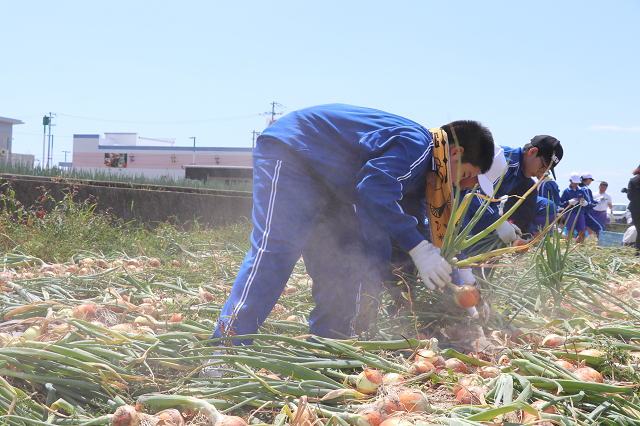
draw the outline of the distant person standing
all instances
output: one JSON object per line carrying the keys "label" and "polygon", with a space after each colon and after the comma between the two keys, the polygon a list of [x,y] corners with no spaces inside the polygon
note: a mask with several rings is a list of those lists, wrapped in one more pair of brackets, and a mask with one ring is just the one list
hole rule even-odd
{"label": "distant person standing", "polygon": [[579,186],[581,179],[579,173],[572,173],[570,179],[570,186],[564,190],[561,196],[560,203],[561,208],[571,207],[568,212],[569,214],[565,222],[565,227],[567,231],[567,238],[571,238],[574,231],[578,231],[577,243],[581,243],[584,241],[586,234],[586,228],[584,216],[582,210],[588,203],[585,198],[584,189]]}
{"label": "distant person standing", "polygon": [[[640,224],[640,165],[632,172],[634,177],[630,179],[627,190],[627,196],[630,201],[628,208],[630,210],[633,222],[636,227]],[[640,247],[636,244],[637,253],[640,253]]]}
{"label": "distant person standing", "polygon": [[602,181],[599,186],[599,193],[595,194],[594,198],[597,203],[593,210],[593,215],[602,225],[604,230],[608,221],[607,216],[607,209],[613,211],[612,198],[606,191],[608,187],[608,182]]}
{"label": "distant person standing", "polygon": [[585,224],[589,233],[595,233],[597,237],[599,237],[599,233],[604,230],[604,225],[594,216],[593,211],[598,202],[594,198],[592,191],[588,187],[594,180],[592,174],[587,172],[581,175],[581,181],[580,185],[582,188],[584,193],[584,197],[587,203],[582,206],[582,213],[584,214]]}

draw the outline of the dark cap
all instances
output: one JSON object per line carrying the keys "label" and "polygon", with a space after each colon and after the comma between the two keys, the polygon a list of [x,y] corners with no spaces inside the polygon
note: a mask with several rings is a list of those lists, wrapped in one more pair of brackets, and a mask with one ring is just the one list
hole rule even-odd
{"label": "dark cap", "polygon": [[531,140],[531,144],[538,149],[538,156],[542,156],[547,164],[547,165],[551,164],[551,170],[555,179],[556,178],[554,170],[555,166],[559,163],[563,156],[563,150],[559,140],[551,136],[545,135],[537,135]]}

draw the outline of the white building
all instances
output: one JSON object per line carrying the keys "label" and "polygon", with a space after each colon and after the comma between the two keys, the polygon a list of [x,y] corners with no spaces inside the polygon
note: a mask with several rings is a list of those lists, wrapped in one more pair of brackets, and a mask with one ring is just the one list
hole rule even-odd
{"label": "white building", "polygon": [[3,117],[0,117],[0,163],[24,164],[26,165],[33,166],[34,162],[34,155],[24,154],[15,154],[12,152],[13,142],[13,137],[12,130],[14,125],[25,124],[20,120]]}
{"label": "white building", "polygon": [[72,168],[134,176],[143,176],[148,178],[167,177],[178,179],[186,177],[183,167],[189,165],[239,167],[252,167],[252,148],[208,147],[175,147],[175,139],[144,138],[135,133],[105,133],[104,138],[97,134],[78,134],[73,137],[73,157]]}

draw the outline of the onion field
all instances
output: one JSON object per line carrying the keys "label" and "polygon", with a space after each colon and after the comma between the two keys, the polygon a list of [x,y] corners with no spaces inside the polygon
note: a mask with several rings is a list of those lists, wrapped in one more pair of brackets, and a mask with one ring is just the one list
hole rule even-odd
{"label": "onion field", "polygon": [[374,321],[355,338],[336,340],[308,336],[308,315],[313,306],[310,280],[300,259],[278,303],[250,346],[220,348],[211,346],[209,339],[248,246],[248,224],[206,230],[193,223],[183,227],[161,224],[153,228],[121,223],[70,198],[46,214],[11,204],[11,194],[5,191],[0,222],[0,425],[214,425],[257,424],[307,426],[319,424],[369,426],[525,424],[598,425],[640,425],[640,261],[633,248],[598,246],[592,239],[577,247],[557,234],[548,234],[524,254],[507,254],[481,270],[482,293],[493,309],[488,324],[479,326],[444,291],[429,292],[413,274],[399,274],[389,281],[378,305],[367,306]]}

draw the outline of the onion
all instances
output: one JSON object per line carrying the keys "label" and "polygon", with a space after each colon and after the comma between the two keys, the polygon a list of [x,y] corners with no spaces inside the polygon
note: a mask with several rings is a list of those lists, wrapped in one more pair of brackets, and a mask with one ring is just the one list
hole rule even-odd
{"label": "onion", "polygon": [[130,332],[132,331],[132,327],[131,325],[127,323],[122,323],[124,324],[117,324],[110,327],[110,331],[111,330],[118,332]]}
{"label": "onion", "polygon": [[484,398],[484,391],[481,387],[477,386],[469,386],[461,389],[456,395],[456,399],[460,405],[479,405],[485,403]]}
{"label": "onion", "polygon": [[461,378],[454,386],[452,390],[453,393],[456,394],[463,388],[465,387],[478,385],[482,383],[480,378],[476,375],[468,375],[466,376]]}
{"label": "onion", "polygon": [[631,296],[634,298],[640,298],[640,288],[633,288],[631,291]]}
{"label": "onion", "polygon": [[383,421],[380,425],[381,426],[410,426],[413,424],[407,420],[403,419],[399,417],[392,417]]}
{"label": "onion", "polygon": [[154,268],[160,268],[161,264],[159,260],[156,258],[150,258],[148,262],[149,266],[150,266]]}
{"label": "onion", "polygon": [[66,318],[73,317],[73,314],[74,310],[70,308],[64,308],[57,311],[56,316],[58,318]]}
{"label": "onion", "polygon": [[356,378],[356,389],[360,392],[364,394],[375,394],[380,385],[383,383],[382,376],[380,372],[376,370],[370,370],[368,369],[361,372]]}
{"label": "onion", "polygon": [[234,416],[223,415],[219,420],[220,421],[216,422],[214,426],[247,426],[246,422],[242,417]]}
{"label": "onion", "polygon": [[73,311],[73,317],[77,319],[86,319],[90,320],[95,318],[96,305],[93,303],[87,303],[76,306]]}
{"label": "onion", "polygon": [[578,354],[578,356],[585,356],[596,357],[600,357],[603,355],[602,354],[599,350],[595,349],[587,349],[580,351]]}
{"label": "onion", "polygon": [[590,367],[582,367],[575,370],[574,374],[577,376],[584,374],[586,374],[595,382],[599,383],[603,383],[603,378],[601,374],[596,370]]}
{"label": "onion", "polygon": [[22,337],[26,340],[29,341],[33,341],[39,338],[42,334],[42,327],[38,326],[32,326],[28,328],[27,328],[24,333]]}
{"label": "onion", "polygon": [[498,365],[509,365],[510,363],[510,359],[507,355],[503,355],[499,358]]}
{"label": "onion", "polygon": [[426,374],[430,373],[435,370],[435,366],[431,363],[426,361],[419,361],[414,363],[408,368],[407,372],[412,375],[418,376],[419,375]]}
{"label": "onion", "polygon": [[213,296],[210,292],[200,288],[199,292],[198,293],[198,298],[199,298],[201,302],[209,302],[213,301],[214,297]]}
{"label": "onion", "polygon": [[565,360],[561,359],[557,360],[556,359],[555,363],[561,366],[567,370],[571,372],[575,371],[576,370],[576,366],[573,364]]}
{"label": "onion", "polygon": [[79,270],[79,267],[75,265],[72,265],[68,267],[66,272],[72,273],[75,272]]}
{"label": "onion", "polygon": [[495,366],[490,365],[488,366],[482,366],[477,369],[477,374],[481,377],[485,379],[497,377],[500,373],[501,372],[499,368]]}
{"label": "onion", "polygon": [[82,265],[88,267],[92,266],[95,262],[96,261],[92,258],[86,258],[81,261],[81,263]]}
{"label": "onion", "polygon": [[156,413],[154,417],[159,420],[157,424],[159,426],[165,425],[170,426],[184,426],[185,422],[183,417],[179,410],[173,408],[169,408]]}
{"label": "onion", "polygon": [[143,315],[145,316],[139,316],[134,319],[133,324],[134,326],[139,327],[143,326],[151,328],[153,330],[155,330],[157,324],[156,323],[153,319],[153,318],[147,315]]}
{"label": "onion", "polygon": [[139,406],[124,405],[117,408],[112,418],[112,426],[138,426],[142,420],[143,416],[139,409]]}
{"label": "onion", "polygon": [[172,266],[176,267],[180,267],[181,265],[180,261],[178,260],[173,260],[172,262]]}
{"label": "onion", "polygon": [[388,416],[396,412],[402,411],[400,404],[398,399],[388,396],[381,398],[376,401],[375,406],[381,413]]}
{"label": "onion", "polygon": [[459,306],[465,308],[469,308],[473,307],[477,305],[480,299],[480,294],[477,287],[466,284],[465,285],[459,286],[452,285],[453,297],[455,303]]}
{"label": "onion", "polygon": [[397,373],[386,373],[383,377],[383,384],[387,386],[399,385],[405,381],[405,378],[401,375]]}
{"label": "onion", "polygon": [[398,400],[401,407],[407,412],[412,412],[416,413],[423,412],[429,412],[430,406],[428,401],[422,392],[418,390],[408,388],[404,388],[398,395]]}
{"label": "onion", "polygon": [[96,266],[100,267],[101,268],[105,268],[109,267],[109,265],[107,261],[103,259],[98,259],[96,262]]}
{"label": "onion", "polygon": [[466,365],[463,362],[456,358],[450,358],[445,361],[445,366],[448,370],[449,369],[455,373],[466,373],[467,371]]}
{"label": "onion", "polygon": [[555,347],[563,345],[566,341],[566,339],[564,336],[560,336],[556,334],[549,334],[544,338],[542,342],[542,346],[551,347]]}
{"label": "onion", "polygon": [[140,264],[138,260],[134,259],[130,259],[127,261],[127,265],[130,266],[134,266],[135,268],[139,268],[140,266]]}
{"label": "onion", "polygon": [[552,414],[557,414],[557,412],[556,408],[552,405],[543,410],[539,409],[544,405],[548,403],[548,401],[542,400],[537,400],[530,404],[534,408],[538,411],[541,411],[545,413]]}
{"label": "onion", "polygon": [[384,419],[382,413],[376,409],[370,408],[361,413],[357,421],[357,426],[378,426],[382,423]]}
{"label": "onion", "polygon": [[439,354],[436,352],[429,349],[422,349],[418,351],[415,358],[415,361],[426,361],[431,363],[435,365],[435,364],[439,359]]}
{"label": "onion", "polygon": [[182,313],[175,313],[169,320],[169,322],[175,323],[179,323],[183,321],[182,320],[183,316]]}
{"label": "onion", "polygon": [[573,373],[579,380],[587,382],[595,382],[593,378],[591,377],[589,373],[585,371],[581,371],[581,372],[576,371]]}

